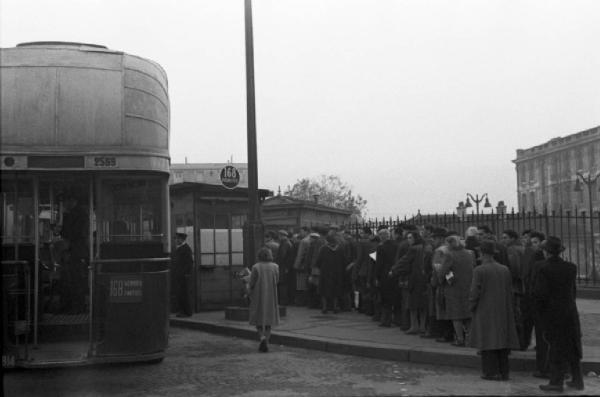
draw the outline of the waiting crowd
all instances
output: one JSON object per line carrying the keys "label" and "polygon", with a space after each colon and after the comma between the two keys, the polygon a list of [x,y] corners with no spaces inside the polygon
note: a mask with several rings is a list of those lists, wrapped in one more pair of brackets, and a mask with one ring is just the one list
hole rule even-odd
{"label": "waiting crowd", "polygon": [[469,227],[464,237],[453,231],[429,225],[421,228],[410,224],[400,224],[392,230],[381,225],[375,234],[365,226],[358,237],[337,227],[305,227],[291,237],[287,231],[268,232],[265,243],[279,267],[278,293],[280,304],[305,306],[320,309],[322,313],[355,310],[369,316],[383,327],[399,326],[405,333],[460,347],[467,346],[476,348],[482,359],[482,378],[488,380],[509,380],[508,356],[511,350],[527,350],[531,344],[534,331],[537,370],[532,376],[549,379],[549,383],[539,387],[547,391],[562,391],[565,375],[572,377],[567,386],[580,390],[584,388],[580,362],[582,356],[580,327],[575,298],[576,266],[559,257],[564,248],[558,238],[527,229],[520,235],[512,229],[503,231],[499,241],[488,226]]}

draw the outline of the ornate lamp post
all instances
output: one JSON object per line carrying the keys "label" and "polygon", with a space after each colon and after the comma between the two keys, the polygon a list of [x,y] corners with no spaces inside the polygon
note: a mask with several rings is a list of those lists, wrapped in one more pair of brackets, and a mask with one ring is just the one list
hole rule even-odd
{"label": "ornate lamp post", "polygon": [[478,216],[480,212],[479,209],[479,205],[485,198],[484,208],[489,208],[492,206],[491,205],[488,198],[488,194],[484,193],[480,198],[478,194],[475,195],[475,197],[469,193],[467,193],[467,198],[465,206],[467,208],[473,207],[470,201],[471,199],[474,203],[475,201],[476,209],[476,213]]}
{"label": "ornate lamp post", "polygon": [[593,187],[600,176],[600,172],[598,172],[593,177],[591,172],[586,172],[587,176],[586,176],[578,171],[576,173],[577,177],[575,186],[574,191],[578,192],[582,192],[583,190],[581,183],[583,183],[587,186],[588,190],[589,208],[589,212],[590,232],[592,240],[592,280],[595,285],[596,272],[595,263],[595,242],[593,222],[593,212],[592,191]]}

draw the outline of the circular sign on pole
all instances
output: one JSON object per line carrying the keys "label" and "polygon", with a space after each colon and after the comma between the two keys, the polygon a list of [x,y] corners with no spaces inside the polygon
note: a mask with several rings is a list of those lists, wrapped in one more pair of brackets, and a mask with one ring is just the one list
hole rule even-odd
{"label": "circular sign on pole", "polygon": [[228,165],[221,170],[220,175],[221,182],[224,187],[228,189],[233,189],[237,187],[239,183],[240,179],[240,175],[237,169],[234,166]]}

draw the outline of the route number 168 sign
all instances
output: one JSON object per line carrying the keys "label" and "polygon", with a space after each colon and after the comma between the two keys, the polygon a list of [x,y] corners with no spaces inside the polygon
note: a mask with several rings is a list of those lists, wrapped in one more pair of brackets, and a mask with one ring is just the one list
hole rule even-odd
{"label": "route number 168 sign", "polygon": [[220,176],[221,182],[224,187],[228,189],[233,189],[238,186],[240,179],[240,175],[238,171],[234,166],[229,165],[224,167],[221,171]]}

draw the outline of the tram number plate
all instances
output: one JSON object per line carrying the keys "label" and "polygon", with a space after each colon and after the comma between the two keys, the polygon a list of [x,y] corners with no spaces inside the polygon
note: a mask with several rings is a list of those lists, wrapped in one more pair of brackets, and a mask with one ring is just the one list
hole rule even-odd
{"label": "tram number plate", "polygon": [[16,363],[16,360],[14,355],[2,355],[2,367],[5,368],[11,368],[15,367]]}
{"label": "tram number plate", "polygon": [[110,279],[109,297],[109,301],[113,303],[122,303],[141,302],[143,295],[143,280],[137,277],[114,277]]}
{"label": "tram number plate", "polygon": [[117,162],[116,157],[106,156],[102,156],[100,157],[94,157],[94,166],[97,167],[115,167],[117,166]]}

